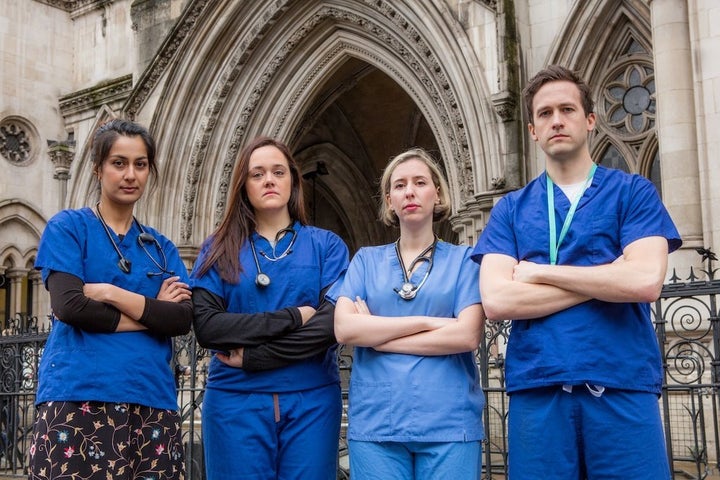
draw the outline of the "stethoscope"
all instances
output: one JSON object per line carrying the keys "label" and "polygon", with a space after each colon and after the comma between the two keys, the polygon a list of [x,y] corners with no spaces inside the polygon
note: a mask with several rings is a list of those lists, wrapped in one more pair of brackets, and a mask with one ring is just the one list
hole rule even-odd
{"label": "stethoscope", "polygon": [[[287,256],[292,252],[292,248],[296,239],[297,233],[293,228],[288,227],[276,233],[275,243],[272,248],[272,257],[263,251],[259,253],[267,260],[273,262],[277,261]],[[263,288],[267,287],[271,282],[270,277],[261,270],[254,242],[252,239],[249,239],[250,246],[257,271],[255,282],[258,287]],[[286,233],[288,233],[292,236],[288,245],[282,253],[278,256],[275,250],[275,246]]]}
{"label": "stethoscope", "polygon": [[[160,271],[158,272],[146,272],[148,277],[160,276],[164,274],[170,276],[174,276],[174,271],[167,269],[167,258],[161,246],[155,237],[151,234],[146,232],[140,223],[139,223],[133,215],[133,221],[137,226],[141,232],[138,236],[137,240],[139,245],[147,256]],[[130,274],[132,265],[130,260],[123,255],[113,238],[105,221],[99,209],[99,201],[95,210],[108,238],[119,257],[117,265],[122,272],[126,274]],[[162,261],[162,265],[154,258],[146,247],[146,243],[153,243],[159,253],[159,257]]]}
{"label": "stethoscope", "polygon": [[[403,273],[404,282],[400,289],[394,288],[394,291],[404,300],[408,301],[415,298],[419,290],[424,284],[428,278],[432,268],[435,249],[438,239],[436,237],[432,244],[425,249],[414,259],[410,265],[409,273],[413,271],[419,262],[428,261],[428,267],[421,281],[417,286],[410,281],[408,270],[405,267],[399,248],[399,238],[395,243],[395,251]],[[430,253],[429,258],[426,254]]]}

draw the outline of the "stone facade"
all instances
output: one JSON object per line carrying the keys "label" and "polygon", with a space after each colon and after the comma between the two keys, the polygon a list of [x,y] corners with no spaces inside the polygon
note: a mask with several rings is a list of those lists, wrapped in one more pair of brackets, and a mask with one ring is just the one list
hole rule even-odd
{"label": "stone facade", "polygon": [[397,234],[376,222],[377,181],[388,158],[415,144],[431,150],[443,165],[451,184],[454,217],[439,229],[443,237],[471,245],[476,240],[494,203],[507,191],[520,187],[543,170],[543,156],[528,137],[519,93],[525,81],[546,64],[561,63],[581,72],[594,87],[600,121],[591,146],[598,162],[646,175],[656,183],[686,242],[683,250],[671,256],[671,265],[700,264],[695,247],[720,248],[720,174],[713,161],[720,153],[720,141],[714,133],[720,126],[720,29],[711,20],[720,13],[716,0],[282,0],[5,0],[0,16],[0,94],[0,322],[20,312],[44,317],[49,310],[47,295],[32,267],[40,235],[47,220],[60,209],[91,204],[97,192],[88,159],[88,134],[110,117],[123,116],[148,125],[159,141],[160,187],[138,205],[137,218],[160,229],[177,243],[190,267],[201,241],[212,231],[224,208],[228,185],[239,148],[257,134],[275,135],[290,144],[306,175],[306,198],[316,224],[337,231],[354,250],[363,245],[387,242]]}

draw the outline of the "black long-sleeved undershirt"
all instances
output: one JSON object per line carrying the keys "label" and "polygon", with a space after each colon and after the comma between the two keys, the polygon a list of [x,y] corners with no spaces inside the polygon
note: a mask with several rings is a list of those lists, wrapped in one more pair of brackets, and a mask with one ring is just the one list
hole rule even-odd
{"label": "black long-sleeved undershirt", "polygon": [[333,324],[334,306],[331,302],[323,302],[314,315],[304,324],[299,310],[295,307],[290,307],[273,312],[264,312],[252,314],[228,313],[222,298],[205,289],[195,288],[193,292],[193,301],[195,312],[194,324],[196,337],[200,346],[220,350],[228,350],[242,347],[244,351],[243,356],[243,369],[250,371],[268,370],[282,367],[320,354],[336,343]]}
{"label": "black long-sleeved undershirt", "polygon": [[[110,333],[115,332],[120,321],[121,313],[118,309],[106,303],[93,300],[84,295],[82,279],[64,272],[52,271],[47,282],[51,300],[51,307],[57,319],[69,325],[94,333]],[[142,316],[139,320],[151,333],[167,336],[174,336],[183,335],[189,332],[191,325],[193,314],[192,304],[189,300],[181,302],[160,301],[154,298],[145,297],[145,306]]]}
{"label": "black long-sleeved undershirt", "polygon": [[323,301],[313,316],[303,325],[294,331],[284,336],[254,348],[245,348],[243,354],[243,368],[249,371],[261,371],[279,368],[322,354],[330,347],[337,343],[334,333],[334,304],[328,301]]}
{"label": "black long-sleeved undershirt", "polygon": [[201,347],[219,350],[228,350],[243,347],[254,347],[295,330],[302,325],[302,317],[298,308],[290,307],[273,312],[263,312],[251,314],[227,312],[225,303],[222,298],[203,288],[194,288],[192,295],[194,311],[194,327],[196,338]]}

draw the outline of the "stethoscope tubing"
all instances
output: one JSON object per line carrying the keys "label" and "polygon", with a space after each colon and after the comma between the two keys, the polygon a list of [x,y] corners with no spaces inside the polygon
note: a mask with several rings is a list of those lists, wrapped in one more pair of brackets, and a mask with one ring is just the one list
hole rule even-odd
{"label": "stethoscope tubing", "polygon": [[[168,269],[168,264],[166,255],[159,242],[153,235],[145,231],[141,224],[137,220],[133,215],[133,223],[136,224],[140,232],[137,238],[138,243],[146,255],[161,272],[147,272],[148,277],[160,276],[164,274],[170,276],[174,275],[174,271]],[[102,226],[107,236],[119,258],[118,267],[124,274],[130,274],[132,264],[130,260],[125,257],[116,243],[100,211],[98,202],[95,210]],[[163,264],[162,266],[151,254],[144,244],[148,242],[154,243],[158,251]]]}
{"label": "stethoscope tubing", "polygon": [[[399,248],[399,238],[395,243],[395,250],[403,275],[404,282],[400,289],[394,288],[393,290],[404,300],[408,301],[414,299],[420,289],[425,283],[429,276],[433,266],[435,250],[438,240],[436,237],[432,244],[425,249],[411,262],[409,270],[406,270]],[[427,261],[429,265],[420,283],[416,287],[410,280],[408,272],[413,272],[418,262]],[[426,255],[430,253],[429,257]]]}
{"label": "stethoscope tubing", "polygon": [[[276,234],[276,245],[279,240],[278,237],[282,238],[281,234],[289,232],[292,236],[292,237],[288,245],[282,253],[278,256],[275,251],[275,246],[272,247],[272,257],[261,251],[260,255],[270,262],[275,262],[284,258],[291,253],[296,239],[297,233],[293,228],[285,228]],[[262,271],[256,249],[254,239],[248,238],[257,273],[255,280],[256,285],[260,288],[264,288],[270,285],[271,281],[270,277]]]}

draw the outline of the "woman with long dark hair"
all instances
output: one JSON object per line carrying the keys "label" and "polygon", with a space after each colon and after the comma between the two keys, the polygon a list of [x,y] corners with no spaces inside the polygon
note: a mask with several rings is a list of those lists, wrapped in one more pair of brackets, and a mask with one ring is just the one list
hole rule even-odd
{"label": "woman with long dark hair", "polygon": [[49,291],[53,316],[52,328],[40,362],[35,424],[30,452],[29,479],[74,478],[104,480],[108,478],[139,479],[184,479],[184,459],[173,371],[170,365],[172,354],[171,337],[189,333],[193,315],[187,271],[174,244],[156,230],[137,221],[134,215],[135,204],[144,194],[149,178],[157,175],[155,142],[145,128],[133,122],[117,119],[104,124],[94,133],[92,145],[92,166],[100,186],[100,199],[94,206],[59,212],[49,221],[40,241],[36,264]]}
{"label": "woman with long dark hair", "polygon": [[203,405],[203,437],[207,476],[209,480],[224,480],[229,478],[330,480],[336,478],[341,409],[339,377],[335,358],[332,303],[320,304],[325,292],[345,270],[348,262],[348,248],[335,233],[307,225],[300,172],[287,146],[271,138],[259,137],[242,149],[234,174],[223,219],[215,231],[204,243],[192,275],[195,332],[200,345],[216,352],[211,361]]}

